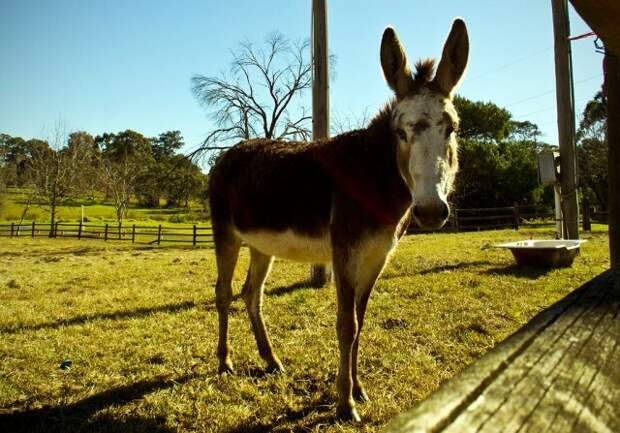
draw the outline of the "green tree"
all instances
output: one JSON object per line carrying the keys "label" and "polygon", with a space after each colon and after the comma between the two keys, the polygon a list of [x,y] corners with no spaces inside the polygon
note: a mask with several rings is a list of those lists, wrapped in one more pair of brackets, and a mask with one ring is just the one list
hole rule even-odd
{"label": "green tree", "polygon": [[7,134],[0,134],[0,184],[7,186],[22,186],[26,180],[26,172],[29,156],[28,146],[25,140],[20,137],[13,137]]}
{"label": "green tree", "polygon": [[607,209],[608,199],[608,145],[606,131],[607,116],[605,99],[602,92],[598,92],[585,106],[577,133],[577,156],[579,171],[580,184],[584,195],[589,201]]}
{"label": "green tree", "polygon": [[546,146],[540,139],[541,133],[536,125],[528,121],[514,121],[509,111],[490,102],[472,101],[457,95],[455,105],[461,118],[459,133],[459,171],[451,200],[458,207],[463,208],[507,206],[516,202],[522,204],[547,204],[552,196],[537,182],[536,153]]}

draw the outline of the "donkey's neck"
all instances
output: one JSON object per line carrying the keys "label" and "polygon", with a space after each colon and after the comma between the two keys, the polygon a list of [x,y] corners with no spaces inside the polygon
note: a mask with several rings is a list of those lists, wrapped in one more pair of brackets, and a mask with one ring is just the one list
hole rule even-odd
{"label": "donkey's neck", "polygon": [[397,141],[391,127],[391,116],[394,103],[389,101],[370,123],[367,128],[342,134],[325,143],[325,154],[316,157],[333,181],[334,192],[341,195],[344,200],[348,199],[378,225],[396,225],[411,206],[411,196],[410,191],[400,172],[398,161]]}

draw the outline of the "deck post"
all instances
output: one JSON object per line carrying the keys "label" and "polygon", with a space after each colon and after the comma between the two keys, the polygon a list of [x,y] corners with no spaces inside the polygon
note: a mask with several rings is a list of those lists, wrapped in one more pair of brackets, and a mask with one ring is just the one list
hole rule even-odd
{"label": "deck post", "polygon": [[607,121],[608,135],[608,147],[609,151],[608,162],[608,211],[609,239],[611,263],[612,267],[620,265],[620,199],[618,196],[620,194],[620,153],[620,53],[613,54],[608,51],[605,58],[606,65],[605,78],[608,117]]}

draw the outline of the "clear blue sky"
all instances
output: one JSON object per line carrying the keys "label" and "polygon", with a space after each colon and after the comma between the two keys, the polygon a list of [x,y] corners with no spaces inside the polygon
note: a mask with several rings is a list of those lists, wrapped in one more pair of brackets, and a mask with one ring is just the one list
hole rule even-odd
{"label": "clear blue sky", "polygon": [[[231,49],[241,40],[259,41],[276,29],[292,39],[309,37],[311,0],[227,1],[199,0],[0,0],[0,132],[25,138],[45,137],[59,119],[70,130],[84,130],[94,134],[133,129],[151,137],[167,130],[179,129],[185,138],[188,150],[198,144],[213,126],[204,109],[197,104],[190,91],[190,79],[193,74],[215,75],[228,69]],[[331,111],[336,116],[359,115],[366,109],[372,114],[390,95],[381,75],[378,56],[381,34],[386,25],[394,25],[410,57],[438,57],[453,18],[460,15],[468,25],[471,46],[469,67],[459,93],[468,98],[494,102],[509,109],[518,120],[528,119],[538,124],[544,133],[544,141],[556,143],[552,21],[550,0],[455,0],[440,2],[433,0],[352,1],[333,0],[328,3],[330,52],[337,56],[336,78],[331,82]],[[575,89],[578,114],[602,84],[601,55],[594,52],[592,39],[573,42]],[[590,31],[574,11],[571,15],[572,34]],[[303,96],[310,106],[310,93]]]}

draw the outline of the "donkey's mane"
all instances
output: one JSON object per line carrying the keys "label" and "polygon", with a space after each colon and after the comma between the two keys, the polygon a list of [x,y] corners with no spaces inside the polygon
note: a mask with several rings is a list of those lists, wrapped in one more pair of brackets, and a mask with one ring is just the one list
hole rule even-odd
{"label": "donkey's mane", "polygon": [[[431,58],[417,60],[415,64],[415,71],[413,75],[413,93],[417,93],[423,86],[429,83],[433,79],[435,71],[435,60]],[[369,123],[369,128],[378,129],[391,129],[390,122],[393,110],[397,102],[396,98],[392,98],[384,105]]]}

